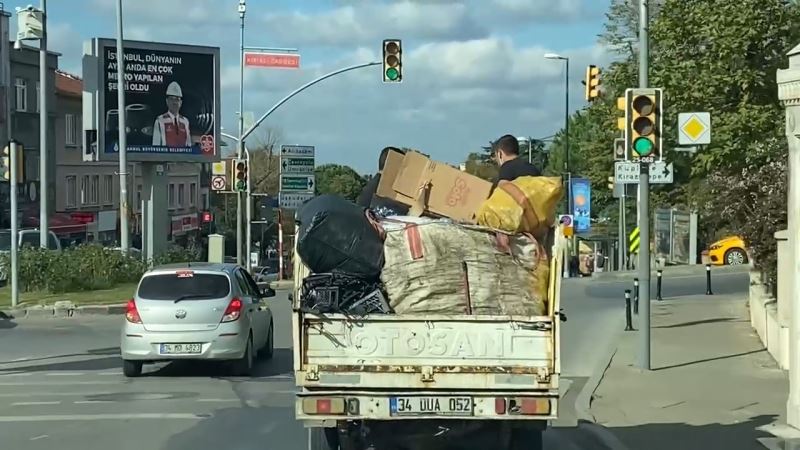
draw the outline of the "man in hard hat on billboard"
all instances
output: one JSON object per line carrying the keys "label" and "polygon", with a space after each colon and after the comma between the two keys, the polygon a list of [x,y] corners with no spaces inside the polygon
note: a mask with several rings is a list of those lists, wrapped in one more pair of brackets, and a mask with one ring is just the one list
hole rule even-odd
{"label": "man in hard hat on billboard", "polygon": [[168,85],[166,92],[166,102],[168,111],[157,117],[154,125],[153,136],[153,146],[181,147],[191,147],[192,145],[188,118],[180,115],[179,111],[182,105],[182,91],[180,85],[174,81]]}

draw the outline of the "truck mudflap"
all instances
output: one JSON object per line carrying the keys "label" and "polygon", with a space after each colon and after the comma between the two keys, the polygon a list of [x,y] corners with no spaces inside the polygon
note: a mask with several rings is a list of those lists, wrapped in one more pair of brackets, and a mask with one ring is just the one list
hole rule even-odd
{"label": "truck mudflap", "polygon": [[296,399],[296,419],[307,421],[378,420],[463,420],[544,421],[556,419],[559,403],[558,391],[510,391],[504,392],[412,391],[387,393],[352,390],[318,392],[308,391],[298,392]]}

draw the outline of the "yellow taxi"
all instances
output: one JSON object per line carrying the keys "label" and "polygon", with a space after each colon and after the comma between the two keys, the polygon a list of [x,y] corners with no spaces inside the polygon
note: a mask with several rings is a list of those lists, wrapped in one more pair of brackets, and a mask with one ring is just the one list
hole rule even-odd
{"label": "yellow taxi", "polygon": [[744,240],[738,236],[728,236],[717,241],[710,245],[707,253],[711,264],[718,265],[740,265],[748,263],[748,257]]}

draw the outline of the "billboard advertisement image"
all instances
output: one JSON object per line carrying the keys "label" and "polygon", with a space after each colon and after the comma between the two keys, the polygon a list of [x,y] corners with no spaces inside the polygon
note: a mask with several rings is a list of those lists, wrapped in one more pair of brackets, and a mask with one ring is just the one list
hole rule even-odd
{"label": "billboard advertisement image", "polygon": [[[219,115],[219,48],[125,41],[123,51],[125,63],[125,93],[126,139],[128,159],[132,161],[191,161],[206,162],[218,160]],[[97,65],[97,82],[94,90],[86,83],[88,94],[95,97],[96,112],[92,110],[90,123],[95,123],[95,133],[87,133],[94,160],[116,160],[119,153],[118,59],[115,40],[95,39],[92,46],[93,53],[87,61]],[[83,61],[86,69],[87,56]]]}
{"label": "billboard advertisement image", "polygon": [[571,186],[575,233],[588,233],[591,229],[591,185],[590,180],[583,178],[571,178],[572,188]]}

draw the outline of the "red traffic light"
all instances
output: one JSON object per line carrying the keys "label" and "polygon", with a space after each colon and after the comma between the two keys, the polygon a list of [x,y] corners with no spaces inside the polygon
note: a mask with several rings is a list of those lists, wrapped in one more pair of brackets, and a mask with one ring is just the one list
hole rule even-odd
{"label": "red traffic light", "polygon": [[205,211],[201,213],[201,219],[202,223],[209,223],[213,221],[213,215],[210,211]]}

